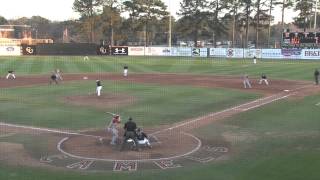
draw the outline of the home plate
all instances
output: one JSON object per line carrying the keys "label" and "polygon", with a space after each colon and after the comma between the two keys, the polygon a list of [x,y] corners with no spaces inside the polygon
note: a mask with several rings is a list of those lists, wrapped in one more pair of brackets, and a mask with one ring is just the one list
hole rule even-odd
{"label": "home plate", "polygon": [[289,92],[291,90],[284,90],[284,92]]}

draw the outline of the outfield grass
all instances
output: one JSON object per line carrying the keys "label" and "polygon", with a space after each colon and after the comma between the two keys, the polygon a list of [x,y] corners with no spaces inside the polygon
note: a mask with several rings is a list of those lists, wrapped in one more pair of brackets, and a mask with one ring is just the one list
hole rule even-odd
{"label": "outfield grass", "polygon": [[[85,172],[41,169],[37,168],[9,166],[0,162],[0,180],[31,180],[38,179],[55,180],[59,179],[78,180],[124,179],[139,180],[145,179],[160,180],[174,180],[178,179],[191,180],[195,179],[212,180],[318,180],[320,176],[318,169],[320,165],[320,135],[319,106],[315,106],[320,100],[320,94],[301,99],[291,100],[284,100],[249,111],[195,130],[196,135],[205,139],[216,139],[227,138],[232,150],[227,160],[197,166],[166,170],[140,171],[133,173],[91,172]],[[312,80],[314,69],[320,67],[320,61],[263,61],[254,66],[250,60],[233,60],[189,58],[184,58],[116,57],[91,57],[89,62],[84,62],[81,57],[32,57],[6,58],[0,57],[0,69],[4,74],[8,69],[13,68],[20,74],[47,74],[57,67],[67,73],[98,72],[121,72],[123,64],[128,64],[131,72],[141,72],[145,73],[160,72],[179,73],[239,75],[245,72],[257,77],[263,71],[272,78],[302,80]],[[133,115],[138,118],[140,123],[144,125],[156,125],[153,123],[170,123],[188,117],[197,116],[196,111],[203,113],[219,110],[247,99],[256,98],[256,94],[245,94],[224,89],[213,89],[197,88],[186,86],[163,86],[140,84],[115,83],[111,81],[107,83],[107,90],[114,93],[123,91],[139,99],[133,107],[127,107],[112,109],[126,115]],[[64,94],[75,93],[84,94],[93,86],[87,83],[70,82],[63,86],[52,87],[44,86],[19,88],[1,89],[0,98],[0,115],[6,118],[7,122],[49,127],[59,127],[63,124],[73,129],[80,129],[87,126],[94,127],[105,124],[105,116],[102,110],[92,109],[87,107],[77,108],[59,103],[56,98]],[[10,141],[30,146],[30,142],[34,141],[31,136],[9,138],[0,138],[0,141]],[[70,119],[72,123],[64,121],[58,122],[53,121],[45,114],[62,115]],[[64,110],[51,109],[49,104],[62,106]],[[37,118],[33,118],[42,107],[46,107]],[[142,117],[141,111],[151,113]],[[18,115],[21,109],[24,115]],[[151,123],[150,116],[155,117]],[[150,109],[161,109],[154,112]],[[171,102],[173,107],[167,107]],[[153,93],[159,95],[154,98]],[[46,97],[39,97],[42,93]],[[192,104],[185,104],[187,100]],[[79,116],[73,112],[80,112]],[[161,116],[165,112],[167,116]],[[90,117],[90,122],[86,121]],[[29,108],[26,104],[30,104]]]}
{"label": "outfield grass", "polygon": [[110,57],[92,56],[89,61],[84,61],[83,57],[75,56],[67,56],[63,57],[59,56],[32,56],[28,57],[0,57],[0,72],[6,73],[10,68],[16,70],[17,74],[48,74],[57,68],[61,69],[64,73],[76,73],[93,72],[97,73],[102,72],[114,72],[121,73],[124,65],[129,65],[129,73],[133,72],[138,73],[181,73],[227,75],[241,75],[245,73],[257,77],[261,75],[261,73],[266,73],[270,78],[274,78],[298,80],[313,80],[313,73],[315,68],[320,68],[319,62],[315,61],[280,60],[264,60],[258,61],[258,64],[254,65],[251,60],[235,59],[209,58],[174,57]]}

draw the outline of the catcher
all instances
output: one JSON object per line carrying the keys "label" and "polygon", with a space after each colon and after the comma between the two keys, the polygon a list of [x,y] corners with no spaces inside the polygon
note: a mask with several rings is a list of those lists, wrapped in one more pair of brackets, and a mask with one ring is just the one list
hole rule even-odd
{"label": "catcher", "polygon": [[116,145],[117,140],[119,136],[118,134],[119,132],[117,128],[118,124],[122,123],[121,122],[121,119],[119,115],[115,114],[113,114],[113,116],[112,120],[109,124],[107,128],[107,130],[109,133],[110,131],[112,135],[112,139],[110,143],[112,145]]}
{"label": "catcher", "polygon": [[136,133],[139,147],[141,145],[142,145],[146,146],[151,149],[152,147],[149,140],[147,135],[145,135],[147,134],[143,132],[141,128],[137,128]]}

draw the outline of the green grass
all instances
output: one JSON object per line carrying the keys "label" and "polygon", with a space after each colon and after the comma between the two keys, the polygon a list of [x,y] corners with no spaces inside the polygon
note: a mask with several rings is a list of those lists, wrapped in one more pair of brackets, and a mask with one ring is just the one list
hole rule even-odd
{"label": "green grass", "polygon": [[109,107],[98,109],[91,106],[76,106],[63,102],[63,97],[74,95],[81,95],[88,96],[88,92],[94,91],[94,85],[90,82],[86,83],[80,82],[64,83],[64,85],[54,86],[49,85],[30,87],[2,89],[0,95],[0,120],[8,123],[30,125],[40,127],[76,129],[87,128],[103,128],[111,118],[104,112],[115,112],[121,114],[124,118],[133,117],[136,122],[141,126],[152,126],[162,124],[170,124],[227,108],[234,105],[249,101],[258,97],[257,95],[231,90],[221,89],[196,88],[185,86],[168,86],[164,87],[159,85],[153,84],[122,83],[113,81],[103,83],[105,86],[102,92],[120,96],[123,94],[134,97],[135,101],[130,105]]}
{"label": "green grass", "polygon": [[121,73],[123,66],[128,64],[129,68],[129,72],[142,73],[157,73],[161,72],[172,73],[212,74],[221,75],[240,75],[247,73],[251,76],[258,76],[262,73],[266,73],[271,78],[303,80],[313,80],[313,70],[320,67],[319,62],[315,61],[280,60],[262,60],[257,63],[259,64],[253,65],[252,60],[234,59],[210,58],[173,57],[110,57],[92,56],[89,61],[84,61],[82,56],[68,56],[64,57],[58,56],[31,56],[29,57],[0,57],[0,72],[5,72],[10,69],[16,70],[18,75],[25,74],[47,74],[57,68],[61,69],[64,73],[105,72],[114,72]]}
{"label": "green grass", "polygon": [[[84,172],[61,170],[50,170],[43,168],[12,166],[6,165],[0,161],[0,180],[32,180],[36,179],[57,180],[63,179],[74,180],[128,179],[135,180],[149,179],[156,180],[174,180],[178,179],[191,180],[195,179],[204,180],[299,180],[318,180],[320,176],[318,169],[320,165],[320,115],[319,106],[315,106],[320,100],[320,94],[301,99],[293,100],[282,100],[211,124],[196,130],[194,133],[201,138],[211,140],[220,140],[227,137],[231,148],[231,153],[227,160],[163,171],[161,170],[139,171],[134,173]],[[133,57],[90,57],[89,63],[83,61],[81,57],[22,57],[6,58],[0,57],[0,70],[5,73],[8,69],[13,68],[20,74],[47,74],[57,67],[65,73],[100,72],[114,72],[121,73],[124,64],[128,64],[130,72],[145,73],[157,73],[161,72],[218,75],[234,75],[239,76],[245,72],[252,76],[257,76],[264,71],[270,78],[301,80],[312,80],[314,68],[320,68],[320,61],[266,60],[255,65],[249,60],[235,60],[188,58]],[[115,93],[121,92],[136,97],[137,101],[133,104],[125,107],[118,107],[108,110],[118,112],[127,116],[132,115],[141,124],[145,126],[153,126],[157,124],[168,124],[192,117],[223,109],[253,98],[257,98],[257,94],[245,94],[225,89],[210,89],[185,86],[161,86],[154,84],[129,84],[109,81],[105,83],[104,92]],[[74,94],[85,94],[95,86],[87,83],[70,82],[61,86],[47,86],[1,89],[0,96],[0,116],[7,122],[47,127],[79,129],[86,127],[99,127],[104,126],[107,120],[103,110],[86,107],[76,107],[58,102],[57,98],[63,95]],[[36,141],[43,142],[42,137],[35,138],[31,136],[14,136],[9,138],[1,138],[0,141],[10,141],[23,144],[31,151],[36,154],[42,148],[46,147],[45,143],[34,145],[29,142]],[[51,117],[62,117],[61,121]]]}

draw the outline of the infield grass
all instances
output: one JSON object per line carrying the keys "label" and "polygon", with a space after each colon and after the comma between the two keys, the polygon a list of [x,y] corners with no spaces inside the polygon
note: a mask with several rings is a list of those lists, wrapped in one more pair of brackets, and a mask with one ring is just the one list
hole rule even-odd
{"label": "infield grass", "polygon": [[[112,117],[104,112],[114,112],[122,115],[124,122],[130,115],[141,126],[152,126],[162,124],[170,124],[214,112],[255,99],[259,95],[224,89],[197,88],[188,86],[162,86],[154,84],[147,84],[125,83],[110,81],[104,82],[104,86],[103,93],[120,96],[123,94],[133,97],[135,100],[127,105],[107,107],[96,107],[89,104],[84,106],[78,106],[66,103],[65,98],[69,96],[89,96],[87,92],[93,92],[95,87],[94,82],[71,82],[62,84],[57,86],[53,85],[46,85],[30,87],[26,87],[2,89],[0,95],[1,106],[0,107],[0,118],[2,122],[52,128],[73,129],[97,128],[102,130],[109,122]],[[89,95],[93,98],[98,98],[93,95]]]}

